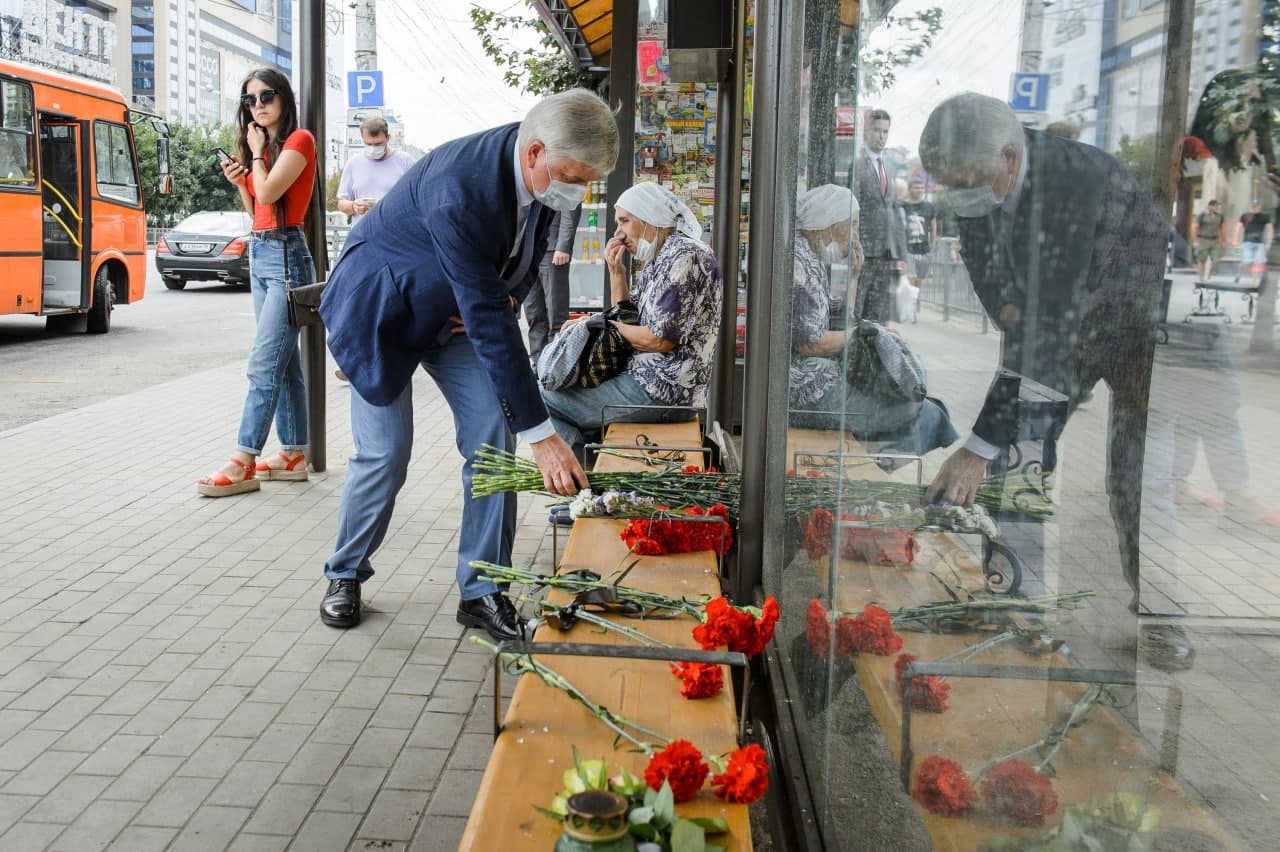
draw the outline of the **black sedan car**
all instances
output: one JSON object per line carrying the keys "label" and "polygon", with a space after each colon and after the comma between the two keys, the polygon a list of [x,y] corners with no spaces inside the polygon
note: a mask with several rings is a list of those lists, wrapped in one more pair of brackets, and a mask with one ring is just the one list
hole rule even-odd
{"label": "black sedan car", "polygon": [[182,290],[189,280],[212,280],[247,284],[249,280],[249,242],[252,225],[250,217],[244,211],[206,211],[193,214],[182,221],[157,242],[155,262],[167,289]]}

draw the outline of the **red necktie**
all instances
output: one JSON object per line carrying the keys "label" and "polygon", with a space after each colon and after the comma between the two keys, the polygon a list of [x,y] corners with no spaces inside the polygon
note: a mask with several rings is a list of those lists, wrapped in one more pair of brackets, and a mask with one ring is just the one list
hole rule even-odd
{"label": "red necktie", "polygon": [[887,193],[887,182],[882,160],[879,156],[876,159],[877,170],[879,178],[882,194]]}

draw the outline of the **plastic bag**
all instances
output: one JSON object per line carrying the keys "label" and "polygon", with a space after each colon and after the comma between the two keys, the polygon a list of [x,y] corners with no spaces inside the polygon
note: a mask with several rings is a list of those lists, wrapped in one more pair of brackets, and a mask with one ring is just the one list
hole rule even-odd
{"label": "plastic bag", "polygon": [[893,312],[893,320],[900,323],[915,323],[917,304],[917,289],[910,282],[907,276],[904,274],[899,276],[894,293]]}

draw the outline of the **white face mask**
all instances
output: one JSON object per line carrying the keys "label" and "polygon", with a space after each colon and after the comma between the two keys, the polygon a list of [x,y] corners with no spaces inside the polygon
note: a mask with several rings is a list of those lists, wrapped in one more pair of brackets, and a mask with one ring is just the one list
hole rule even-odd
{"label": "white face mask", "polygon": [[385,143],[378,145],[366,145],[364,153],[369,158],[373,160],[379,160],[385,157],[387,153],[387,146]]}
{"label": "white face mask", "polygon": [[534,195],[543,205],[560,212],[571,212],[583,202],[587,191],[586,187],[557,180],[552,177],[549,168],[549,161],[544,153],[544,166],[546,170],[549,183],[546,189],[539,191],[535,188]]}
{"label": "white face mask", "polygon": [[642,232],[642,237],[637,240],[634,255],[636,259],[643,263],[647,263],[654,257],[656,250],[656,243],[652,241],[645,239]]}
{"label": "white face mask", "polygon": [[842,249],[838,241],[833,240],[822,243],[820,247],[820,255],[823,262],[827,264],[833,264],[839,261],[845,257],[845,253]]}
{"label": "white face mask", "polygon": [[996,196],[991,186],[969,188],[948,188],[946,195],[946,200],[957,216],[965,218],[974,218],[986,216],[990,213],[1003,201]]}

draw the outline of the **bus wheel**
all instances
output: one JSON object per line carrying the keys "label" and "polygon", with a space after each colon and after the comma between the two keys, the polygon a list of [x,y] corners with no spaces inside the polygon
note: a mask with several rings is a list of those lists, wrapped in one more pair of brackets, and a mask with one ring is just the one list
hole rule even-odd
{"label": "bus wheel", "polygon": [[114,298],[114,289],[105,263],[99,270],[94,281],[92,304],[87,316],[87,332],[93,334],[106,334],[110,329]]}

